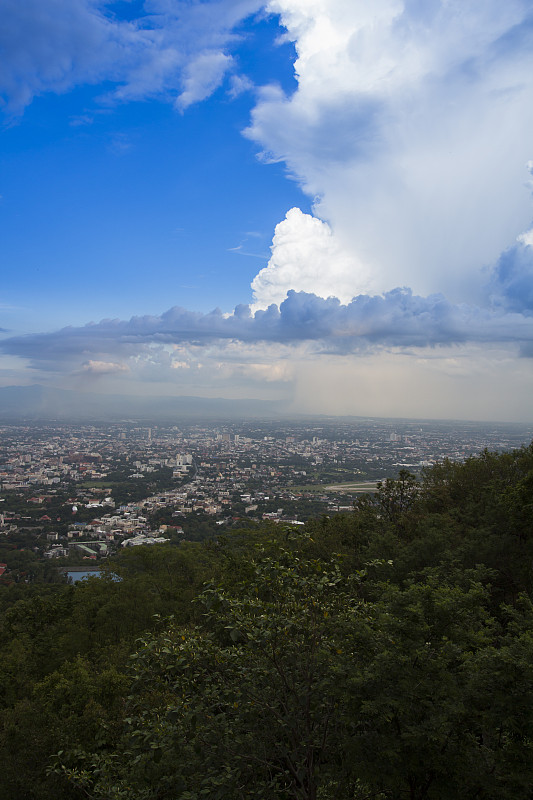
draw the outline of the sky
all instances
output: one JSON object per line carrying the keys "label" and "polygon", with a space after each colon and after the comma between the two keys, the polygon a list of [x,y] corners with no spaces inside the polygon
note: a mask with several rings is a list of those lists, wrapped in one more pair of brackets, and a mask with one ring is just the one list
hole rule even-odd
{"label": "sky", "polygon": [[40,384],[85,392],[267,399],[281,412],[533,422],[533,1],[529,0],[169,0],[0,0],[0,386]]}

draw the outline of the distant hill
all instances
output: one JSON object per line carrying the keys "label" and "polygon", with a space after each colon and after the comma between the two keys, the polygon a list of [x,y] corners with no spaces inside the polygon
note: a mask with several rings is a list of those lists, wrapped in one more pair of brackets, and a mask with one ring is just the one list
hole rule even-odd
{"label": "distant hill", "polygon": [[78,420],[102,420],[132,418],[167,420],[178,418],[232,419],[277,416],[275,402],[245,399],[241,400],[184,396],[178,397],[167,396],[155,397],[85,393],[51,388],[37,385],[0,387],[0,420]]}

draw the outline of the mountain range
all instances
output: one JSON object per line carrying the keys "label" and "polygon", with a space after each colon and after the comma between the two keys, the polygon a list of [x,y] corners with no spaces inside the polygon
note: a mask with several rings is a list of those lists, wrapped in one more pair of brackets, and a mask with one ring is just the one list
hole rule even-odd
{"label": "mountain range", "polygon": [[138,396],[89,393],[47,387],[37,384],[32,385],[0,387],[0,419],[5,421],[28,420],[99,420],[138,419],[171,421],[179,418],[214,419],[218,418],[231,419],[277,416],[275,402],[247,399],[230,399],[187,396]]}

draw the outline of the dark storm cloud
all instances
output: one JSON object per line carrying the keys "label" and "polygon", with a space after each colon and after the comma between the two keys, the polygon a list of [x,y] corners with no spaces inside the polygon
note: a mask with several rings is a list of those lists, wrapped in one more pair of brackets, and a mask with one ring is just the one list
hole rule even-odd
{"label": "dark storm cloud", "polygon": [[528,243],[532,233],[521,236],[518,242],[501,255],[496,266],[490,288],[493,294],[494,303],[509,311],[517,312],[527,315],[533,315],[533,247]]}
{"label": "dark storm cloud", "polygon": [[279,308],[273,305],[252,315],[248,306],[238,305],[230,316],[217,310],[205,315],[175,306],[159,316],[132,317],[129,321],[107,320],[78,327],[68,327],[51,333],[35,334],[6,338],[0,344],[0,349],[5,353],[25,358],[42,369],[70,369],[76,362],[113,356],[121,359],[142,355],[154,346],[186,343],[206,347],[216,342],[233,340],[245,343],[270,343],[291,344],[314,342],[318,350],[343,354],[372,351],[392,347],[431,347],[464,343],[517,344],[525,355],[530,354],[533,343],[533,316],[500,308],[489,310],[467,305],[453,305],[441,295],[422,297],[414,295],[407,289],[397,289],[382,296],[360,295],[344,306],[335,298],[323,299],[311,294],[291,291]]}

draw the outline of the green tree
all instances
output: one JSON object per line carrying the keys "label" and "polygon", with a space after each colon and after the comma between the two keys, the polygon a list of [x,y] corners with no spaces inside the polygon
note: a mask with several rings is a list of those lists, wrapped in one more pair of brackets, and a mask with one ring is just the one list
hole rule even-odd
{"label": "green tree", "polygon": [[386,478],[384,482],[377,482],[377,500],[379,508],[385,519],[394,524],[399,531],[405,527],[407,515],[412,509],[419,494],[420,488],[415,476],[403,468],[399,473],[397,479]]}
{"label": "green tree", "polygon": [[357,663],[347,638],[363,640],[367,624],[367,610],[356,594],[361,575],[346,583],[337,564],[303,560],[286,550],[276,559],[267,557],[255,564],[253,580],[240,587],[242,591],[230,594],[212,585],[198,598],[206,613],[204,626],[188,630],[172,624],[163,634],[145,637],[134,658],[134,675],[123,740],[113,757],[92,754],[77,764],[64,764],[65,773],[94,797],[167,798],[263,798],[267,800],[315,800],[343,766],[340,734],[343,715],[343,680]]}

